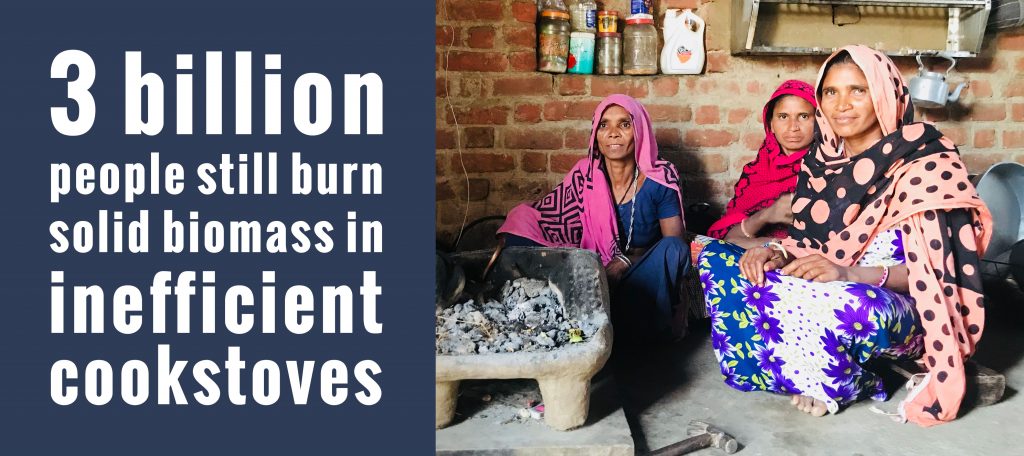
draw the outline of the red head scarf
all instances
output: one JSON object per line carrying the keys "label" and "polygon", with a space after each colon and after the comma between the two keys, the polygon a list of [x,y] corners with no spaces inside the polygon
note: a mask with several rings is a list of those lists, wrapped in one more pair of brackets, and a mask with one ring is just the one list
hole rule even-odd
{"label": "red head scarf", "polygon": [[820,108],[815,112],[819,136],[805,158],[793,203],[794,222],[784,246],[799,257],[817,253],[842,266],[854,265],[877,234],[893,228],[901,229],[909,276],[909,286],[925,337],[925,363],[930,372],[899,406],[902,417],[926,427],[955,419],[965,390],[964,360],[973,353],[985,325],[979,261],[991,236],[991,215],[968,180],[967,171],[953,143],[930,124],[913,123],[913,110],[906,85],[895,64],[886,55],[861,45],[845,47],[828,58],[818,75],[819,92],[826,68],[840,51],[848,52],[867,80],[874,111],[884,137],[868,149],[851,158],[843,152],[842,139],[835,134]]}
{"label": "red head scarf", "polygon": [[606,97],[595,110],[587,157],[581,159],[568,173],[561,184],[538,202],[518,205],[510,211],[499,233],[509,233],[524,237],[549,247],[578,247],[598,252],[604,265],[610,262],[620,251],[616,211],[604,169],[602,157],[595,144],[596,132],[604,111],[610,106],[617,105],[627,110],[631,116],[634,135],[635,156],[639,170],[648,178],[675,191],[682,205],[678,173],[672,164],[659,158],[653,127],[646,109],[637,101],[629,96],[617,94]]}
{"label": "red head scarf", "polygon": [[[744,166],[742,173],[735,187],[734,196],[727,205],[725,215],[709,228],[708,235],[720,239],[724,238],[731,228],[752,214],[770,206],[783,194],[794,192],[801,161],[808,149],[796,151],[788,155],[783,151],[771,129],[771,120],[775,104],[784,96],[796,96],[817,107],[813,86],[798,80],[788,80],[780,85],[763,108],[762,119],[765,132],[765,138],[755,158]],[[772,233],[773,237],[786,237],[786,229],[783,227]]]}

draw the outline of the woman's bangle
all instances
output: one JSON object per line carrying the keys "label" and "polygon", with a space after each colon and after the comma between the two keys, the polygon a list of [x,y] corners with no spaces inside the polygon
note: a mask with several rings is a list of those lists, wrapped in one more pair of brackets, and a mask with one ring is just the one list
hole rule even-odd
{"label": "woman's bangle", "polygon": [[741,220],[740,225],[741,231],[743,235],[747,238],[752,238],[752,237],[747,231],[745,228],[745,222],[747,218],[745,218]]}
{"label": "woman's bangle", "polygon": [[766,243],[762,246],[770,249],[777,250],[782,254],[784,259],[788,259],[788,253],[784,247],[779,241],[772,240]]}
{"label": "woman's bangle", "polygon": [[886,283],[889,276],[889,267],[887,266],[882,266],[883,269],[881,278],[879,282],[878,282],[876,286],[879,287],[884,287],[885,283]]}
{"label": "woman's bangle", "polygon": [[623,254],[617,254],[615,258],[621,261],[627,265],[627,267],[631,267],[632,266],[632,262]]}

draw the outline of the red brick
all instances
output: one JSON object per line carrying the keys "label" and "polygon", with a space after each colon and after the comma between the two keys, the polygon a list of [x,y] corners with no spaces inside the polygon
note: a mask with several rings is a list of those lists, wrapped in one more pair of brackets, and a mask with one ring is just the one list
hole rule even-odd
{"label": "red brick", "polygon": [[1011,33],[1003,32],[998,34],[999,35],[996,41],[996,47],[1000,50],[1024,50],[1024,35],[1017,33]]}
{"label": "red brick", "polygon": [[591,120],[595,111],[600,101],[579,102],[557,101],[550,101],[545,104],[543,110],[545,120],[555,121],[568,119],[577,120]]}
{"label": "red brick", "polygon": [[1015,64],[1016,70],[1020,71],[1024,71],[1024,57],[1022,57],[1016,59]]}
{"label": "red brick", "polygon": [[1004,131],[1003,133],[1002,144],[1003,148],[1024,148],[1024,131]]}
{"label": "red brick", "polygon": [[523,171],[530,172],[545,172],[547,169],[547,154],[542,152],[525,152],[522,156],[521,167]]}
{"label": "red brick", "polygon": [[723,130],[707,129],[693,129],[686,131],[684,143],[687,147],[721,147],[729,145],[737,141],[738,137],[735,133]]}
{"label": "red brick", "polygon": [[977,98],[987,98],[992,96],[993,92],[991,84],[989,81],[981,80],[970,81],[968,90],[972,97]]}
{"label": "red brick", "polygon": [[552,95],[552,80],[551,76],[547,74],[538,73],[527,76],[517,76],[498,79],[494,81],[493,94],[498,96],[515,95]]}
{"label": "red brick", "polygon": [[701,80],[696,83],[696,89],[697,93],[704,94],[708,94],[712,92],[717,89],[718,85],[716,81],[712,80],[706,80]]}
{"label": "red brick", "polygon": [[1019,97],[1024,96],[1024,81],[1015,80],[1008,83],[1004,92],[1004,96],[1009,97]]}
{"label": "red brick", "polygon": [[728,123],[733,124],[742,123],[748,119],[752,113],[751,109],[741,108],[729,110],[728,115]]}
{"label": "red brick", "polygon": [[453,199],[455,196],[455,194],[448,182],[438,182],[436,184],[435,201],[443,201]]}
{"label": "red brick", "polygon": [[545,180],[535,179],[530,180],[516,179],[510,179],[502,183],[499,189],[500,195],[502,200],[519,202],[526,201],[534,201],[538,200],[546,194],[551,189]]}
{"label": "red brick", "polygon": [[539,130],[535,128],[524,130],[505,130],[503,134],[505,148],[512,149],[561,149],[563,145],[563,136],[561,132]]}
{"label": "red brick", "polygon": [[517,21],[529,23],[535,23],[537,19],[537,7],[535,2],[513,2],[511,5],[511,9],[512,15]]}
{"label": "red brick", "polygon": [[564,174],[568,172],[578,161],[586,156],[586,152],[563,152],[559,153],[553,153],[550,158],[550,171],[555,173]]}
{"label": "red brick", "polygon": [[995,131],[991,129],[983,129],[975,131],[973,144],[974,148],[982,149],[983,148],[992,148],[995,144]]}
{"label": "red brick", "polygon": [[961,126],[951,127],[953,126],[941,126],[941,132],[947,137],[954,142],[955,145],[960,146],[967,144],[967,133],[965,128]]}
{"label": "red brick", "polygon": [[1024,121],[1024,104],[1020,103],[1012,103],[1011,106],[1011,112],[1013,121],[1018,122]]}
{"label": "red brick", "polygon": [[709,51],[707,54],[707,60],[706,67],[708,73],[718,73],[727,72],[731,58],[728,51]]}
{"label": "red brick", "polygon": [[436,45],[441,46],[457,45],[458,43],[454,38],[458,36],[458,30],[456,27],[448,26],[436,26]]}
{"label": "red brick", "polygon": [[761,83],[757,81],[749,81],[746,86],[746,90],[748,94],[755,94],[757,95],[762,93],[763,89]]}
{"label": "red brick", "polygon": [[[447,16],[449,20],[489,20],[496,21],[502,19],[502,9],[500,0],[448,0]],[[443,12],[441,18],[445,17]]]}
{"label": "red brick", "polygon": [[507,124],[508,120],[509,108],[500,106],[498,107],[455,107],[456,117],[453,117],[449,110],[447,114],[447,123],[454,124],[457,117],[458,124],[467,125],[502,125]]}
{"label": "red brick", "polygon": [[438,129],[440,130],[436,130],[435,141],[435,145],[436,149],[454,149],[456,146],[456,141],[455,132],[450,130],[442,130]]}
{"label": "red brick", "polygon": [[663,8],[668,8],[689,9],[696,10],[700,5],[700,0],[662,0],[660,3]]}
{"label": "red brick", "polygon": [[652,79],[652,86],[655,97],[671,97],[677,95],[679,87],[679,77],[660,77]]}
{"label": "red brick", "polygon": [[580,129],[573,128],[575,129],[567,129],[565,133],[564,142],[564,148],[569,149],[575,149],[588,150],[589,148],[588,142],[590,139],[591,131],[587,129],[578,128]]}
{"label": "red brick", "polygon": [[490,192],[490,182],[488,179],[476,178],[469,178],[469,190],[468,195],[470,201],[479,201],[486,200]]}
{"label": "red brick", "polygon": [[692,111],[688,106],[670,105],[647,105],[646,108],[653,122],[668,122],[689,121],[692,117]]}
{"label": "red brick", "polygon": [[468,30],[468,37],[466,41],[468,47],[489,49],[494,47],[496,32],[495,28],[490,26],[480,26],[478,27],[473,27]]}
{"label": "red brick", "polygon": [[588,78],[586,76],[576,75],[555,75],[555,81],[560,95],[582,95],[586,94],[586,82]]}
{"label": "red brick", "polygon": [[507,71],[509,64],[509,58],[502,53],[489,52],[451,51],[448,56],[448,69],[451,71],[469,71],[496,72]]}
{"label": "red brick", "polygon": [[615,76],[610,77],[595,77],[591,78],[591,94],[600,97],[604,97],[614,94],[625,94],[635,98],[644,98],[648,96],[647,80],[644,78],[626,78]]}
{"label": "red brick", "polygon": [[465,147],[470,148],[493,148],[494,144],[495,133],[493,127],[468,127],[463,130]]}
{"label": "red brick", "polygon": [[525,123],[538,123],[541,119],[541,108],[539,105],[531,104],[521,104],[516,106],[514,114],[514,118],[516,122]]}
{"label": "red brick", "polygon": [[682,140],[682,136],[679,129],[675,128],[658,128],[655,132],[655,137],[659,150],[681,150],[683,145]]}
{"label": "red brick", "polygon": [[743,143],[746,149],[755,151],[760,149],[760,148],[766,136],[762,133],[745,133],[743,136]]}
{"label": "red brick", "polygon": [[472,173],[502,172],[513,170],[515,165],[513,156],[509,154],[498,153],[472,152],[462,153],[462,164],[458,154],[452,154],[451,165],[452,169],[461,170],[463,162],[467,172]]}
{"label": "red brick", "polygon": [[[956,108],[924,109],[918,108],[916,110],[916,118],[922,121],[937,122],[942,122],[948,120],[950,116],[950,109],[961,109],[958,107]],[[961,118],[966,115],[966,111],[962,112],[958,112],[958,118]]]}
{"label": "red brick", "polygon": [[537,68],[537,64],[536,53],[533,51],[527,51],[525,52],[515,52],[509,53],[508,58],[512,70],[519,71],[535,71]]}
{"label": "red brick", "polygon": [[1006,154],[1002,153],[986,152],[987,153],[975,154],[966,154],[962,156],[963,162],[967,167],[969,173],[979,173],[983,172],[996,163],[1006,160]]}
{"label": "red brick", "polygon": [[514,47],[536,48],[537,43],[536,30],[534,26],[530,25],[517,25],[513,26],[504,26],[502,32],[505,43]]}
{"label": "red brick", "polygon": [[728,162],[725,156],[720,153],[703,153],[699,155],[703,167],[703,171],[708,174],[717,174],[726,172],[728,169]]}
{"label": "red brick", "polygon": [[817,68],[817,57],[807,56],[782,56],[780,59],[781,66],[785,73],[798,73],[809,68]]}
{"label": "red brick", "polygon": [[[989,57],[977,57],[971,58],[961,59],[957,61],[956,71],[966,73],[993,73],[997,71],[1005,69],[1005,64],[1000,60]],[[916,62],[914,63],[912,72],[916,74]],[[941,68],[945,68],[944,64]],[[905,71],[904,74],[909,73]]]}
{"label": "red brick", "polygon": [[719,108],[716,106],[701,106],[696,109],[695,116],[695,123],[700,125],[715,124],[720,122]]}
{"label": "red brick", "polygon": [[756,156],[756,154],[750,154],[746,153],[733,157],[731,169],[737,173],[741,173],[745,165],[753,160]]}
{"label": "red brick", "polygon": [[446,165],[448,161],[445,155],[441,154],[435,154],[435,174],[439,177],[445,175],[447,170],[447,166]]}
{"label": "red brick", "polygon": [[446,92],[446,79],[442,77],[437,77],[435,81],[435,97],[441,97],[445,96]]}
{"label": "red brick", "polygon": [[1001,103],[987,103],[985,104],[979,103],[973,105],[970,110],[970,119],[977,121],[1000,121],[1006,119],[1006,105]]}

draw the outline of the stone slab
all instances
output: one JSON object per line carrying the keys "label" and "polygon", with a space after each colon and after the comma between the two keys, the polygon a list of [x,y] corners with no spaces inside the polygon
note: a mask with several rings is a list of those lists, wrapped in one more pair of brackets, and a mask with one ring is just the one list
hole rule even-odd
{"label": "stone slab", "polygon": [[[541,420],[517,418],[518,410],[525,407],[528,400],[540,398],[540,393],[536,382],[531,380],[484,380],[463,382],[454,423],[448,427],[436,431],[436,454],[441,455],[533,455],[556,456],[634,456],[634,446],[629,427],[618,397],[618,389],[612,376],[600,374],[593,380],[588,420],[582,427],[569,431],[558,431],[550,428]],[[486,395],[490,401],[484,401]]]}

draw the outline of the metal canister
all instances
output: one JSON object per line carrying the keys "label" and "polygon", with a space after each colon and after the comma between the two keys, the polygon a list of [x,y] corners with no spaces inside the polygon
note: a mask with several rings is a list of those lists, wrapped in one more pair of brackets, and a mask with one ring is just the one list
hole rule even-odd
{"label": "metal canister", "polygon": [[625,75],[652,75],[658,73],[658,62],[660,55],[658,43],[658,33],[654,26],[653,18],[643,17],[632,17],[626,20],[628,21],[623,33],[623,57],[622,70]]}
{"label": "metal canister", "polygon": [[567,67],[571,29],[570,15],[564,11],[552,10],[543,10],[541,14],[538,39],[538,71],[554,73],[564,73]]}
{"label": "metal canister", "polygon": [[597,25],[598,29],[598,33],[613,33],[618,32],[618,11],[602,10],[597,13],[598,20]]}
{"label": "metal canister", "polygon": [[596,51],[595,55],[596,59],[595,73],[605,75],[618,75],[622,73],[622,34],[613,32],[597,33]]}

